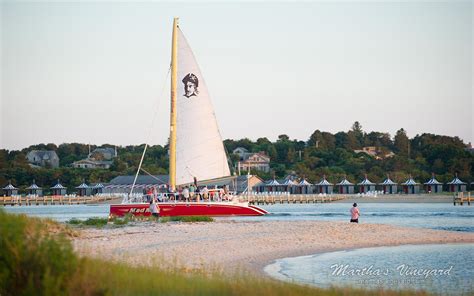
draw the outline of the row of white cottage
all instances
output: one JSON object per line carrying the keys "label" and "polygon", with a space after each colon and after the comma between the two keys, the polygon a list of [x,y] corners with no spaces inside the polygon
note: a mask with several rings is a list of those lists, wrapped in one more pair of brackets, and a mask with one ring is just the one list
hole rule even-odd
{"label": "row of white cottage", "polygon": [[[354,184],[345,178],[336,184],[329,183],[324,175],[320,183],[312,184],[303,178],[300,182],[293,181],[289,178],[279,181],[275,179],[265,181],[257,185],[254,190],[258,192],[288,192],[294,194],[304,194],[319,193],[332,194],[335,186],[337,192],[341,194],[353,194],[356,192],[363,193],[372,192],[378,189],[387,194],[403,193],[408,194],[419,194],[422,186],[425,193],[437,193],[443,191],[443,183],[437,181],[434,176],[429,180],[422,184],[417,182],[411,177],[403,183],[399,184],[393,181],[388,177],[381,183],[377,184],[370,181],[366,176],[360,183]],[[456,176],[453,180],[447,183],[446,190],[449,192],[464,192],[467,188],[467,183],[463,182]]]}
{"label": "row of white cottage", "polygon": [[[77,195],[82,196],[93,195],[102,193],[104,188],[103,184],[99,183],[88,185],[85,182],[76,187],[75,187]],[[48,189],[51,195],[63,196],[67,194],[67,188],[62,185],[58,179],[56,184]],[[43,188],[38,186],[33,179],[33,183],[25,189],[28,196],[43,196]],[[15,196],[19,195],[19,188],[15,187],[9,181],[9,184],[2,188],[3,192],[3,196]]]}

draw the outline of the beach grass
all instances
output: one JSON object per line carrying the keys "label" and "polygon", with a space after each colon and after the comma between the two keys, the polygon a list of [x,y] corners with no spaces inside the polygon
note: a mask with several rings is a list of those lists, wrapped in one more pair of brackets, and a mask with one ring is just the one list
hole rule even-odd
{"label": "beach grass", "polygon": [[152,216],[144,217],[146,216],[133,216],[132,214],[128,214],[122,217],[114,217],[110,219],[104,218],[99,218],[95,217],[84,220],[76,219],[74,218],[66,221],[66,223],[73,226],[84,227],[96,227],[100,228],[105,226],[109,224],[116,226],[122,226],[127,225],[131,222],[161,222],[159,223],[178,222],[190,223],[197,222],[212,222],[215,220],[211,217],[207,216],[186,216],[164,217],[157,218]]}
{"label": "beach grass", "polygon": [[[0,209],[0,295],[324,295],[428,295],[424,292],[377,290],[373,291],[349,288],[338,288],[322,289],[278,281],[252,274],[246,274],[243,270],[232,275],[224,274],[217,269],[199,269],[191,270],[181,267],[161,267],[158,261],[150,267],[142,266],[130,266],[126,264],[88,258],[81,258],[75,254],[69,239],[73,234],[66,225],[47,220],[6,213]],[[144,263],[148,262],[151,258],[143,257]],[[102,223],[95,220],[96,225]]]}
{"label": "beach grass", "polygon": [[197,222],[212,222],[215,220],[211,217],[207,216],[174,216],[172,217],[164,217],[160,218],[160,222],[184,222],[188,223]]}

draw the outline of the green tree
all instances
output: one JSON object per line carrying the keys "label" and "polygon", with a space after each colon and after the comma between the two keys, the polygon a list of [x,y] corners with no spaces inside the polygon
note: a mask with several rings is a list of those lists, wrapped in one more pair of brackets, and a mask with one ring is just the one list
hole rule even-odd
{"label": "green tree", "polygon": [[395,151],[402,156],[408,157],[409,155],[410,143],[405,130],[402,127],[401,129],[397,131],[394,137],[394,141]]}

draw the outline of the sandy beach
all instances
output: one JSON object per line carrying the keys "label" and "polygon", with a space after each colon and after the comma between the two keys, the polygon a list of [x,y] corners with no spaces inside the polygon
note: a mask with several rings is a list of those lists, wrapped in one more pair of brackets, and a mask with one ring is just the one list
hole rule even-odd
{"label": "sandy beach", "polygon": [[135,265],[166,264],[178,264],[183,267],[191,269],[198,268],[217,268],[227,272],[234,272],[238,270],[245,270],[261,274],[264,266],[279,258],[306,255],[322,252],[368,247],[410,244],[459,243],[474,243],[474,233],[435,230],[401,227],[377,224],[352,224],[345,222],[300,221],[273,221],[259,222],[219,221],[209,223],[164,223],[144,222],[120,228],[107,227],[102,229],[85,229],[80,231],[80,235],[73,240],[74,247],[80,255],[128,263]]}

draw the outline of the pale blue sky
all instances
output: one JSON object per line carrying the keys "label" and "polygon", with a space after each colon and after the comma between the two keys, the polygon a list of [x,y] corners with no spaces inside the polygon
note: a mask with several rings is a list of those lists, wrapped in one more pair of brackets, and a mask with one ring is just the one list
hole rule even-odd
{"label": "pale blue sky", "polygon": [[[1,148],[15,149],[38,143],[80,142],[97,144],[108,143],[122,145],[144,143],[165,144],[169,131],[169,80],[161,96],[170,59],[172,17],[179,16],[181,27],[194,51],[209,89],[223,138],[266,137],[273,140],[280,134],[286,133],[292,138],[306,140],[315,129],[335,132],[348,129],[354,121],[359,120],[366,131],[380,131],[393,133],[401,127],[405,128],[410,136],[425,132],[462,137],[466,142],[473,141],[473,1],[399,2],[372,1],[368,2],[234,3],[230,4],[204,3],[116,3],[110,2],[54,3],[18,3],[4,0],[1,5],[1,51]],[[147,137],[154,111],[159,110],[151,137]]]}

